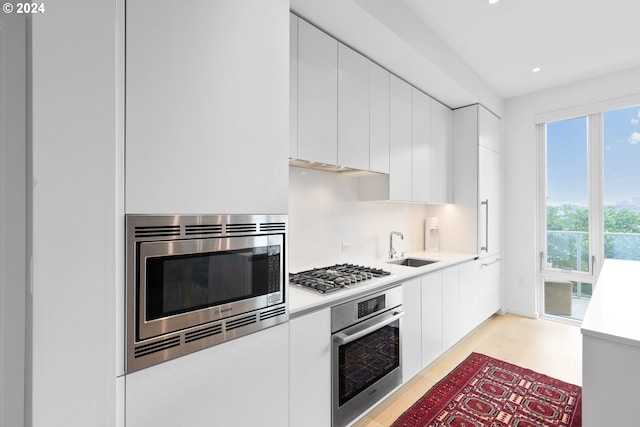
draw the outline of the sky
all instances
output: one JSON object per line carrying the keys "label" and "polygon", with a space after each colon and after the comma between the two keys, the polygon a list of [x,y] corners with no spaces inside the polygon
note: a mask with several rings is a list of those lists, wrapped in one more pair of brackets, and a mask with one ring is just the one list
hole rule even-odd
{"label": "sky", "polygon": [[[636,204],[640,206],[640,106],[604,112],[603,117],[604,173],[604,205],[613,205],[631,201],[636,197]],[[555,205],[568,203],[586,207],[588,198],[587,173],[587,117],[582,117],[564,121],[547,124],[547,204]]]}

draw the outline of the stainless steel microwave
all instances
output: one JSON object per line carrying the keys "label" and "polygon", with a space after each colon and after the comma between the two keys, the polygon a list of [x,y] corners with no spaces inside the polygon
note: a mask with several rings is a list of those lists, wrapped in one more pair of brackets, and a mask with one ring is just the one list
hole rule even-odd
{"label": "stainless steel microwave", "polygon": [[286,265],[287,215],[126,215],[127,262],[126,269],[126,371],[131,372],[287,321],[288,315],[286,300],[287,269]]}

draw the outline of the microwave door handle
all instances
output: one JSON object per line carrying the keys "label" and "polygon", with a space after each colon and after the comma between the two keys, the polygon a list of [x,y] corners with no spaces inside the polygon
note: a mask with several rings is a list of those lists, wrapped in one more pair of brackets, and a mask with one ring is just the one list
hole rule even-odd
{"label": "microwave door handle", "polygon": [[398,312],[394,312],[392,316],[385,319],[373,325],[366,327],[355,332],[351,334],[346,334],[341,332],[336,334],[335,335],[334,339],[341,345],[347,344],[371,333],[381,328],[394,322],[404,316],[404,311],[400,311]]}

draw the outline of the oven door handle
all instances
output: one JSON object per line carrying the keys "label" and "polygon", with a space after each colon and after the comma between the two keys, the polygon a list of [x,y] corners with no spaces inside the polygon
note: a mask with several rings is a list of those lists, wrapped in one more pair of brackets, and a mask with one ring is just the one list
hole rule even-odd
{"label": "oven door handle", "polygon": [[378,322],[373,325],[357,330],[354,333],[348,334],[341,332],[334,335],[334,338],[340,346],[341,345],[347,344],[371,333],[398,320],[405,315],[404,311],[395,311],[391,314],[386,314],[382,316],[387,318]]}

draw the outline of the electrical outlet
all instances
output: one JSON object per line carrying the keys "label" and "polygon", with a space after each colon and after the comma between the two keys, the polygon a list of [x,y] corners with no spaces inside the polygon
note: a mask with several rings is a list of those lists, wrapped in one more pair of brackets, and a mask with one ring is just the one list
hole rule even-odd
{"label": "electrical outlet", "polygon": [[350,252],[351,250],[351,243],[342,243],[341,248],[342,246],[342,252]]}

